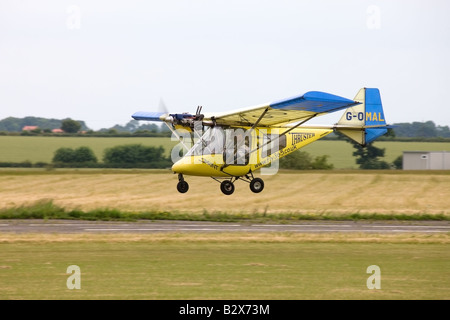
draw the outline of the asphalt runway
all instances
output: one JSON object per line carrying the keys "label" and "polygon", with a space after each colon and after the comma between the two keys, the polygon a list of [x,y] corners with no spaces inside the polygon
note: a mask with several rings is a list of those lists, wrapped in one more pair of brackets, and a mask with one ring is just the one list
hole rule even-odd
{"label": "asphalt runway", "polygon": [[450,221],[429,221],[425,222],[411,221],[404,222],[400,221],[367,222],[337,221],[305,221],[286,224],[264,224],[186,221],[143,221],[133,222],[99,221],[61,220],[0,220],[0,233],[61,233],[65,234],[74,233],[142,233],[181,232],[283,232],[310,233],[414,233],[445,233],[450,232]]}

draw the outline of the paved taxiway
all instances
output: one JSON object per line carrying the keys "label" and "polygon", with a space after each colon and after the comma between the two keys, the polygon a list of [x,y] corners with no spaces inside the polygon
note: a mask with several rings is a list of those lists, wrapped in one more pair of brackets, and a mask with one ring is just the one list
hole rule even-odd
{"label": "paved taxiway", "polygon": [[59,220],[0,220],[0,233],[115,233],[146,233],[169,232],[277,232],[320,233],[342,232],[361,233],[445,233],[450,232],[450,222],[446,221],[409,222],[390,221],[384,222],[320,221],[307,221],[284,224],[267,223],[263,224],[186,221],[143,221],[133,222],[99,221]]}

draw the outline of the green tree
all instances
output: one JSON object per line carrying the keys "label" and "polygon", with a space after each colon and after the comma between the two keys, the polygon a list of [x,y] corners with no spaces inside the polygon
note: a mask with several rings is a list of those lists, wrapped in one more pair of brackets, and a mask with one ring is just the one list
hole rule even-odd
{"label": "green tree", "polygon": [[74,150],[70,148],[66,148],[62,147],[64,148],[60,148],[55,151],[54,156],[52,160],[53,163],[69,163],[73,162],[74,154]]}
{"label": "green tree", "polygon": [[311,155],[306,152],[298,150],[294,152],[293,152],[286,156],[280,159],[280,168],[286,169],[307,170],[312,169],[311,163],[312,161]]}
{"label": "green tree", "polygon": [[88,163],[97,163],[97,158],[92,150],[88,147],[83,146],[76,149],[66,148],[60,148],[56,150],[52,162],[55,163],[73,164]]}
{"label": "green tree", "polygon": [[353,152],[353,156],[357,156],[356,163],[359,164],[360,169],[390,169],[389,163],[388,163],[377,158],[384,157],[385,149],[378,148],[374,146],[372,142],[365,146],[364,147],[355,142],[349,141],[353,144],[353,147],[357,150]]}
{"label": "green tree", "polygon": [[394,131],[396,137],[406,137],[427,138],[431,138],[441,136],[443,136],[441,128],[437,127],[436,126],[433,121],[428,121],[424,122],[400,123],[394,123]]}
{"label": "green tree", "polygon": [[280,159],[280,168],[287,169],[305,170],[318,169],[322,170],[329,169],[333,169],[333,164],[328,163],[328,155],[318,156],[313,160],[310,154],[306,152],[298,150]]}
{"label": "green tree", "polygon": [[329,155],[323,155],[321,156],[317,156],[312,163],[312,169],[323,170],[330,170],[334,168],[334,165],[328,162]]}
{"label": "green tree", "polygon": [[81,128],[81,124],[77,121],[70,119],[64,119],[61,124],[61,128],[64,132],[69,133],[77,133]]}
{"label": "green tree", "polygon": [[78,163],[89,162],[97,163],[97,158],[92,150],[88,147],[83,146],[74,150],[74,162]]}
{"label": "green tree", "polygon": [[134,167],[161,168],[170,166],[171,161],[164,156],[164,148],[161,146],[158,147],[144,146],[140,144],[131,144],[129,145],[122,145],[106,149],[104,153],[103,160],[106,164],[119,167]]}
{"label": "green tree", "polygon": [[401,155],[397,157],[393,162],[393,166],[397,169],[402,169],[403,167],[403,155]]}

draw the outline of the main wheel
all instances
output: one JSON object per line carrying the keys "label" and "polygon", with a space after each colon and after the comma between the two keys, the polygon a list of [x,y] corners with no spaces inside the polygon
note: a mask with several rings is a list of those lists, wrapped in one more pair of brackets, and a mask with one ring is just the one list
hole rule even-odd
{"label": "main wheel", "polygon": [[226,180],[222,182],[220,186],[221,191],[226,195],[231,195],[234,191],[235,189],[234,184],[230,181]]}
{"label": "main wheel", "polygon": [[178,192],[182,193],[186,193],[188,191],[189,187],[188,183],[185,181],[183,180],[178,182],[177,187]]}
{"label": "main wheel", "polygon": [[254,178],[250,183],[250,188],[252,192],[257,193],[261,192],[264,188],[264,183],[262,179],[258,178]]}

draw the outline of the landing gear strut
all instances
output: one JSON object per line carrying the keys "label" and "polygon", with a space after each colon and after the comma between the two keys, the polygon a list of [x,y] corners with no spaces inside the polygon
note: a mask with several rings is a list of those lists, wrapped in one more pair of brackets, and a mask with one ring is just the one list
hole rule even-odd
{"label": "landing gear strut", "polygon": [[250,171],[250,173],[240,177],[232,177],[228,179],[221,181],[213,176],[212,179],[213,179],[220,183],[220,190],[226,195],[232,195],[235,190],[234,182],[238,180],[242,180],[249,183],[250,187],[250,190],[254,193],[260,193],[264,188],[264,181],[260,178],[254,178],[253,174]]}
{"label": "landing gear strut", "polygon": [[179,181],[177,185],[177,188],[178,192],[182,193],[186,193],[188,191],[189,187],[188,183],[185,181],[182,174],[180,174],[178,175]]}

